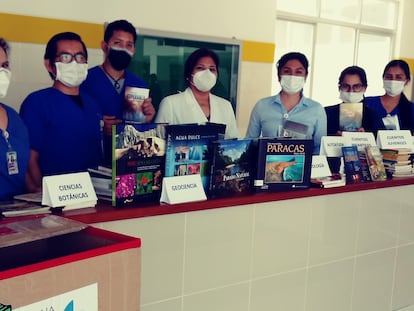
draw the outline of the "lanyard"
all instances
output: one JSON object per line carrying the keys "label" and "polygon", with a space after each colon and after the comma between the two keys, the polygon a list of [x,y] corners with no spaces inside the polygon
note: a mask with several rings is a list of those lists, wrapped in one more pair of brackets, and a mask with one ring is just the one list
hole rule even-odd
{"label": "lanyard", "polygon": [[9,137],[9,132],[8,134],[7,130],[2,130],[2,134],[4,135],[2,135],[7,145],[9,151],[13,150],[12,149],[12,147],[8,139]]}
{"label": "lanyard", "polygon": [[7,145],[8,149],[6,153],[7,163],[8,174],[10,175],[14,175],[19,173],[17,158],[17,153],[13,150],[8,138],[9,138],[9,134],[6,130],[2,130],[3,136]]}

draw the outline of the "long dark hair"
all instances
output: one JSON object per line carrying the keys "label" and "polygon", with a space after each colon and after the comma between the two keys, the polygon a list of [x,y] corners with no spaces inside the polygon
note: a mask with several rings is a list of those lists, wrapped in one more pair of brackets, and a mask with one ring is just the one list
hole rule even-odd
{"label": "long dark hair", "polygon": [[[410,130],[413,135],[414,129],[413,106],[414,104],[408,100],[404,93],[401,93],[400,98],[398,105],[399,113],[399,117],[401,124],[401,130]],[[401,68],[404,72],[407,80],[410,81],[410,71],[408,63],[405,61],[400,59],[396,59],[390,61],[385,67],[383,74],[383,78],[390,67],[397,67]]]}

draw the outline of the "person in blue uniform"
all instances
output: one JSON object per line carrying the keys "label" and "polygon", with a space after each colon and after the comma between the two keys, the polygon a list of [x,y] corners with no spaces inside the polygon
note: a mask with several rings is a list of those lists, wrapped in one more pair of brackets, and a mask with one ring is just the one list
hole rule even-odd
{"label": "person in blue uniform", "polygon": [[[147,83],[139,77],[132,73],[127,68],[131,61],[135,50],[135,46],[137,35],[135,27],[129,22],[125,20],[117,20],[108,24],[105,29],[104,39],[101,43],[101,47],[104,54],[104,60],[103,64],[90,68],[86,79],[81,86],[81,90],[89,94],[100,106],[103,113],[104,129],[105,138],[104,145],[106,162],[110,163],[111,153],[111,141],[112,125],[119,123],[124,119],[123,110],[125,103],[125,91],[126,87],[148,88]],[[142,111],[145,116],[145,122],[150,123],[154,117],[155,113],[151,98],[146,98],[142,105]]]}
{"label": "person in blue uniform", "polygon": [[326,114],[324,109],[321,104],[303,95],[303,88],[308,75],[309,62],[304,54],[297,52],[291,52],[282,56],[277,64],[277,70],[278,78],[282,88],[279,94],[261,99],[256,104],[252,110],[246,135],[247,138],[284,136],[281,133],[285,124],[288,120],[305,125],[306,131],[306,137],[314,140],[314,154],[319,154],[321,137],[326,135],[327,131],[326,118]]}
{"label": "person in blue uniform", "polygon": [[384,95],[367,97],[365,101],[370,108],[378,112],[383,121],[384,124],[387,129],[402,130],[410,130],[413,135],[414,133],[414,112],[413,103],[409,101],[403,92],[406,86],[409,84],[411,75],[408,63],[404,60],[396,59],[390,61],[385,67],[383,74],[383,86],[385,91]]}
{"label": "person in blue uniform", "polygon": [[[16,111],[7,105],[0,103],[0,194],[0,201],[11,200],[14,195],[20,194],[26,191],[25,185],[25,181],[30,152],[28,132],[25,125]],[[11,73],[8,57],[9,47],[7,43],[4,39],[0,38],[0,98],[5,97],[10,83]]]}
{"label": "person in blue uniform", "polygon": [[86,77],[88,68],[86,47],[80,36],[72,32],[65,32],[54,35],[47,44],[44,57],[44,64],[53,81],[53,86],[39,90],[28,95],[22,104],[20,113],[29,131],[31,154],[28,171],[31,183],[30,190],[35,191],[40,190],[43,176],[85,171],[90,167],[95,167],[101,163],[101,125],[102,114],[100,108],[94,100],[86,94],[80,92],[79,87]]}
{"label": "person in blue uniform", "polygon": [[[367,77],[364,69],[358,66],[349,66],[344,69],[339,76],[338,87],[340,98],[343,103],[362,103],[362,108],[361,127],[349,129],[350,131],[367,132],[371,132],[376,136],[378,130],[385,129],[382,121],[377,112],[368,107],[365,103],[365,97],[364,95],[368,86]],[[327,135],[342,135],[342,131],[340,128],[340,104],[324,107],[327,115]]]}

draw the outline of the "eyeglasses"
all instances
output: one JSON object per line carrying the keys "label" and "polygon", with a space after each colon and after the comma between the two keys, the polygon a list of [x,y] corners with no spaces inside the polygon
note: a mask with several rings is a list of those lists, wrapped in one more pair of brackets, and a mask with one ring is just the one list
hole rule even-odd
{"label": "eyeglasses", "polygon": [[87,59],[85,55],[82,53],[77,53],[73,55],[65,52],[66,53],[62,53],[56,56],[59,60],[60,62],[65,63],[70,63],[74,60],[78,63],[82,64],[87,63]]}
{"label": "eyeglasses", "polygon": [[356,84],[352,85],[346,84],[339,84],[339,88],[341,91],[350,92],[352,89],[352,92],[359,92],[363,90],[364,86],[363,84]]}

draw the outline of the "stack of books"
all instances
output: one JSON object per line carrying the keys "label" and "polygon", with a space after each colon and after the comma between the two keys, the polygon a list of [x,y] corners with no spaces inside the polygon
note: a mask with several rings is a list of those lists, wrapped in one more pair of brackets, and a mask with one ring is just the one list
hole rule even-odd
{"label": "stack of books", "polygon": [[88,170],[90,174],[92,183],[96,194],[99,199],[107,201],[112,201],[112,169],[106,167],[100,166],[96,168],[89,168]]}
{"label": "stack of books", "polygon": [[388,176],[397,177],[410,177],[414,176],[413,167],[413,155],[411,149],[402,148],[400,149],[381,149],[382,159],[383,157],[384,166],[387,172]]}

